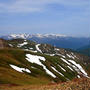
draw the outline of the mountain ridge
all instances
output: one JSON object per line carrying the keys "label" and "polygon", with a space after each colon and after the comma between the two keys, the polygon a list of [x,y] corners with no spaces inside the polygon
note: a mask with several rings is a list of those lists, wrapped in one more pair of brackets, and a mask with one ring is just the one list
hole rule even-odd
{"label": "mountain ridge", "polygon": [[57,47],[65,48],[74,49],[75,50],[84,46],[88,44],[90,40],[90,37],[75,37],[69,36],[58,34],[13,34],[9,35],[3,36],[0,37],[7,40],[10,39],[8,40],[13,39],[15,39],[20,38],[34,41],[38,43],[45,43],[50,44]]}

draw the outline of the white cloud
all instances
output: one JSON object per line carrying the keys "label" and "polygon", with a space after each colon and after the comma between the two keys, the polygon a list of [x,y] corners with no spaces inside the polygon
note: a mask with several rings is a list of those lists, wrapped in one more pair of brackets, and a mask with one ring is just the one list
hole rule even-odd
{"label": "white cloud", "polygon": [[4,3],[0,3],[0,12],[38,12],[43,11],[48,4],[59,4],[67,6],[80,7],[86,6],[90,4],[90,1],[88,0],[15,0],[12,2],[9,1],[8,3],[2,2]]}

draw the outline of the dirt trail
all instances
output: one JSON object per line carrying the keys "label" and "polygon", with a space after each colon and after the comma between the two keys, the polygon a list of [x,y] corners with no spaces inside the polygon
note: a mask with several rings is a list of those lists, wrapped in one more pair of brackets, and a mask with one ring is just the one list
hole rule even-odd
{"label": "dirt trail", "polygon": [[0,38],[0,49],[3,49],[4,47],[3,42]]}

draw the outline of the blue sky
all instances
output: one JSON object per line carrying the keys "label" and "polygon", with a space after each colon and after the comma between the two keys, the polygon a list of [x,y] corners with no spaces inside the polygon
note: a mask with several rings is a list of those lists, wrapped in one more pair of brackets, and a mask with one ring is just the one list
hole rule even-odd
{"label": "blue sky", "polygon": [[33,34],[38,33],[44,34],[45,33],[64,34],[70,36],[90,36],[90,0],[0,0],[0,35],[14,33],[29,33]]}

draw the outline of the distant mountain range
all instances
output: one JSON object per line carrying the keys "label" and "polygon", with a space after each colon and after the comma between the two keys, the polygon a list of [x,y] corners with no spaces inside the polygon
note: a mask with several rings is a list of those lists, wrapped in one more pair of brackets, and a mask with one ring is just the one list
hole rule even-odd
{"label": "distant mountain range", "polygon": [[85,46],[89,44],[90,38],[90,37],[75,37],[69,36],[58,34],[13,34],[9,35],[3,36],[0,37],[7,40],[20,38],[34,41],[38,43],[45,43],[50,44],[57,47],[65,48],[72,49],[76,50],[77,49]]}

